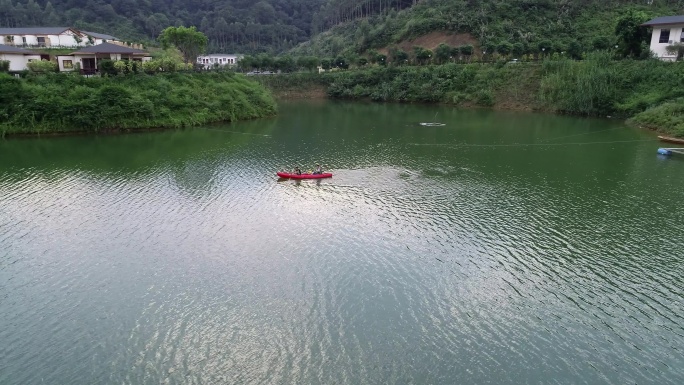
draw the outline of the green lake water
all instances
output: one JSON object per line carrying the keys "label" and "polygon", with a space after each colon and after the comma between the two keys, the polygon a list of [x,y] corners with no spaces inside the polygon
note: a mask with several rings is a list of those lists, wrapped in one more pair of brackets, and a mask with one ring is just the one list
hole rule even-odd
{"label": "green lake water", "polygon": [[[0,140],[0,384],[684,384],[684,157],[658,157],[655,135],[608,120],[429,106],[304,102],[281,103],[278,118],[184,130],[108,136],[54,137]],[[298,182],[277,180],[276,170],[298,166],[310,170],[319,161],[335,174],[331,179]],[[424,127],[419,122],[441,122],[444,126]]]}

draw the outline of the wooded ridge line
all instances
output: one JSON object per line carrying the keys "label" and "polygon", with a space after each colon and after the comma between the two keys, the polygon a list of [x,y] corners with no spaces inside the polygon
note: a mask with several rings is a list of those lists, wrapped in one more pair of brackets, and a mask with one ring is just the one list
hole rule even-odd
{"label": "wooded ridge line", "polygon": [[[255,2],[250,0],[201,0],[189,2],[178,0],[154,0],[143,2],[131,0],[31,0],[27,2],[16,0],[0,0],[0,27],[58,26],[63,25],[117,36],[126,41],[153,42],[167,26],[195,26],[209,37],[207,52],[253,54],[262,52],[280,54],[303,44],[320,56],[336,56],[352,46],[354,50],[361,52],[369,48],[379,49],[435,31],[451,34],[470,34],[476,46],[495,45],[503,41],[535,46],[545,39],[558,46],[569,46],[573,41],[588,47],[598,37],[613,40],[616,17],[630,7],[640,10],[652,16],[677,14],[684,6],[683,0],[656,0],[649,3],[642,0],[506,0],[263,0]],[[331,37],[315,45],[317,36]]]}

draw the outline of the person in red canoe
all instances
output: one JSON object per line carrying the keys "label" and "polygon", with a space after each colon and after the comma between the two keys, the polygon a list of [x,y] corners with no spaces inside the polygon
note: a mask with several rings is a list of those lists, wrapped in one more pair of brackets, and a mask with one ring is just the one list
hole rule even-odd
{"label": "person in red canoe", "polygon": [[301,170],[297,167],[295,167],[293,173],[293,174],[297,175],[301,175],[302,174]]}
{"label": "person in red canoe", "polygon": [[319,175],[323,173],[323,171],[320,165],[318,164],[317,164],[315,169],[312,174],[317,175]]}

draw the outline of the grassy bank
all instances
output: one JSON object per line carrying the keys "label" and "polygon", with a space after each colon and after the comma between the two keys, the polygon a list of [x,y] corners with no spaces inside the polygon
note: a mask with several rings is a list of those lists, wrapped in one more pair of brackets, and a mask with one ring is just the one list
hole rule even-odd
{"label": "grassy bank", "polygon": [[648,109],[636,115],[628,120],[629,123],[661,132],[670,136],[684,138],[684,99],[679,98]]}
{"label": "grassy bank", "polygon": [[171,73],[151,75],[141,74],[123,76],[86,78],[81,76],[68,74],[47,74],[20,79],[0,73],[0,131],[1,135],[73,132],[93,132],[113,130],[131,130],[164,127],[181,127],[221,121],[232,121],[257,118],[276,114],[276,105],[270,93],[259,84],[232,73]]}
{"label": "grassy bank", "polygon": [[581,61],[562,59],[539,62],[472,64],[447,64],[439,66],[409,67],[381,67],[307,75],[303,74],[279,76],[269,80],[259,80],[277,94],[292,88],[325,87],[330,98],[399,102],[416,102],[439,103],[470,107],[475,106],[522,110],[533,110],[585,116],[609,116],[627,119],[633,123],[675,136],[684,136],[684,63],[668,63],[655,60],[628,60],[614,61],[609,53],[596,53]]}

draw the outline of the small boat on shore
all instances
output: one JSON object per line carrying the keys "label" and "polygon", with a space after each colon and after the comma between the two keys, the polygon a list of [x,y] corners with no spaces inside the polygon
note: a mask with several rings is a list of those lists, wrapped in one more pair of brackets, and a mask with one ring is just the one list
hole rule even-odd
{"label": "small boat on shore", "polygon": [[673,143],[680,144],[684,144],[684,138],[676,138],[664,136],[658,136],[658,139],[663,142]]}
{"label": "small boat on shore", "polygon": [[296,174],[284,172],[277,172],[277,175],[282,178],[297,179],[315,179],[328,178],[332,177],[333,173],[324,173],[318,174],[308,173]]}

